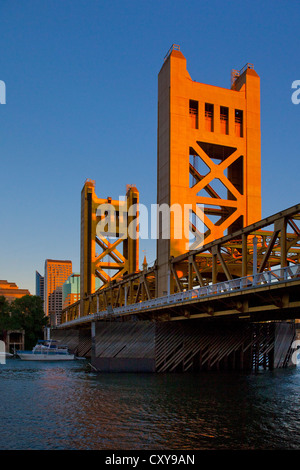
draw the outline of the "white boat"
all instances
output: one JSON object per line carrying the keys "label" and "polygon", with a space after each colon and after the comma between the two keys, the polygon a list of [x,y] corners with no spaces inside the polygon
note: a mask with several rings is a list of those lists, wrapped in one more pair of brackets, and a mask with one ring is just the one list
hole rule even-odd
{"label": "white boat", "polygon": [[17,351],[17,355],[23,360],[30,361],[59,361],[74,360],[75,356],[69,352],[68,347],[63,345],[58,345],[57,341],[53,340],[40,340],[32,350],[33,351]]}

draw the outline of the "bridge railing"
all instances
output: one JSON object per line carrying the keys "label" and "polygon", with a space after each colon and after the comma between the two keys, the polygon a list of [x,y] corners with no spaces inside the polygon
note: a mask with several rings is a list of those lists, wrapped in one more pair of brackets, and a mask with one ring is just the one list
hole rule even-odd
{"label": "bridge railing", "polygon": [[115,308],[109,312],[105,311],[99,312],[67,322],[61,326],[66,326],[66,323],[75,324],[114,316],[123,315],[129,313],[138,313],[139,311],[171,305],[177,303],[196,300],[200,298],[203,299],[228,293],[248,290],[278,283],[291,281],[300,277],[300,263],[290,266],[243,277],[225,281],[218,283],[196,288],[189,290],[165,296],[125,306]]}
{"label": "bridge railing", "polygon": [[[274,270],[247,276],[201,287],[186,291],[149,300],[126,306],[118,307],[113,310],[114,314],[135,312],[149,308],[162,306],[180,302],[191,301],[201,298],[209,297],[231,292],[239,291],[274,284],[272,283],[285,282],[300,277],[300,264],[283,268],[279,268]],[[94,314],[99,318],[107,316],[107,311]]]}

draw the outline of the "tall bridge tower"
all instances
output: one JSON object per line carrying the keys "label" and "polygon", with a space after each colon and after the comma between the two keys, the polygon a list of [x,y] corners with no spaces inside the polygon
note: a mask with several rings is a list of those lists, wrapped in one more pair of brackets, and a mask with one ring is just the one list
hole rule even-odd
{"label": "tall bridge tower", "polygon": [[260,151],[260,79],[251,64],[247,64],[241,71],[232,71],[232,84],[230,89],[199,83],[191,79],[186,67],[186,60],[178,46],[173,45],[166,56],[158,77],[158,159],[157,202],[159,206],[166,204],[170,207],[168,236],[164,227],[165,217],[161,217],[158,223],[157,255],[158,263],[158,296],[170,291],[168,265],[170,257],[175,257],[192,250],[261,219],[261,174]]}
{"label": "tall bridge tower", "polygon": [[[81,193],[81,237],[80,300],[80,315],[88,314],[88,304],[85,300],[99,289],[103,289],[116,280],[120,280],[123,276],[137,272],[139,268],[139,247],[137,219],[138,215],[139,193],[136,187],[127,184],[126,200],[112,200],[112,198],[98,198],[95,192],[95,181],[87,179]],[[131,226],[131,237],[127,234]]]}

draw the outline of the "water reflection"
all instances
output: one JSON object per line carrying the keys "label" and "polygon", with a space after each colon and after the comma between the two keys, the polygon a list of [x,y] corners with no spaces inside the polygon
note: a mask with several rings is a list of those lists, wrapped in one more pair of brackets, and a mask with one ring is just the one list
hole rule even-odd
{"label": "water reflection", "polygon": [[182,450],[211,449],[296,449],[300,446],[299,427],[299,392],[300,368],[261,373],[257,375],[230,373],[172,374],[159,375],[151,374],[97,374],[89,372],[84,363],[45,364],[24,363],[18,360],[9,360],[5,366],[0,366],[0,390],[2,398],[0,407],[2,427],[0,441],[1,449],[132,449]]}

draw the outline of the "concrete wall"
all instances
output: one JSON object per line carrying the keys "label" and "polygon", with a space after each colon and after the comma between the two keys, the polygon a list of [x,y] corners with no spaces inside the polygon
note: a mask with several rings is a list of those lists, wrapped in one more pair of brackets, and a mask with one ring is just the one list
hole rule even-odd
{"label": "concrete wall", "polygon": [[67,345],[70,350],[78,357],[91,357],[91,330],[89,326],[88,328],[76,329],[67,329],[61,330],[55,329],[51,330],[51,339],[58,340],[62,344]]}
{"label": "concrete wall", "polygon": [[291,358],[291,346],[293,342],[296,337],[296,333],[295,326],[294,322],[279,322],[275,324],[275,330],[274,353],[274,359],[273,368],[280,368],[292,365]]}
{"label": "concrete wall", "polygon": [[155,372],[155,324],[151,322],[98,322],[95,326],[92,342],[94,353],[92,359],[92,365],[100,371],[105,372],[113,371],[114,372]]}

